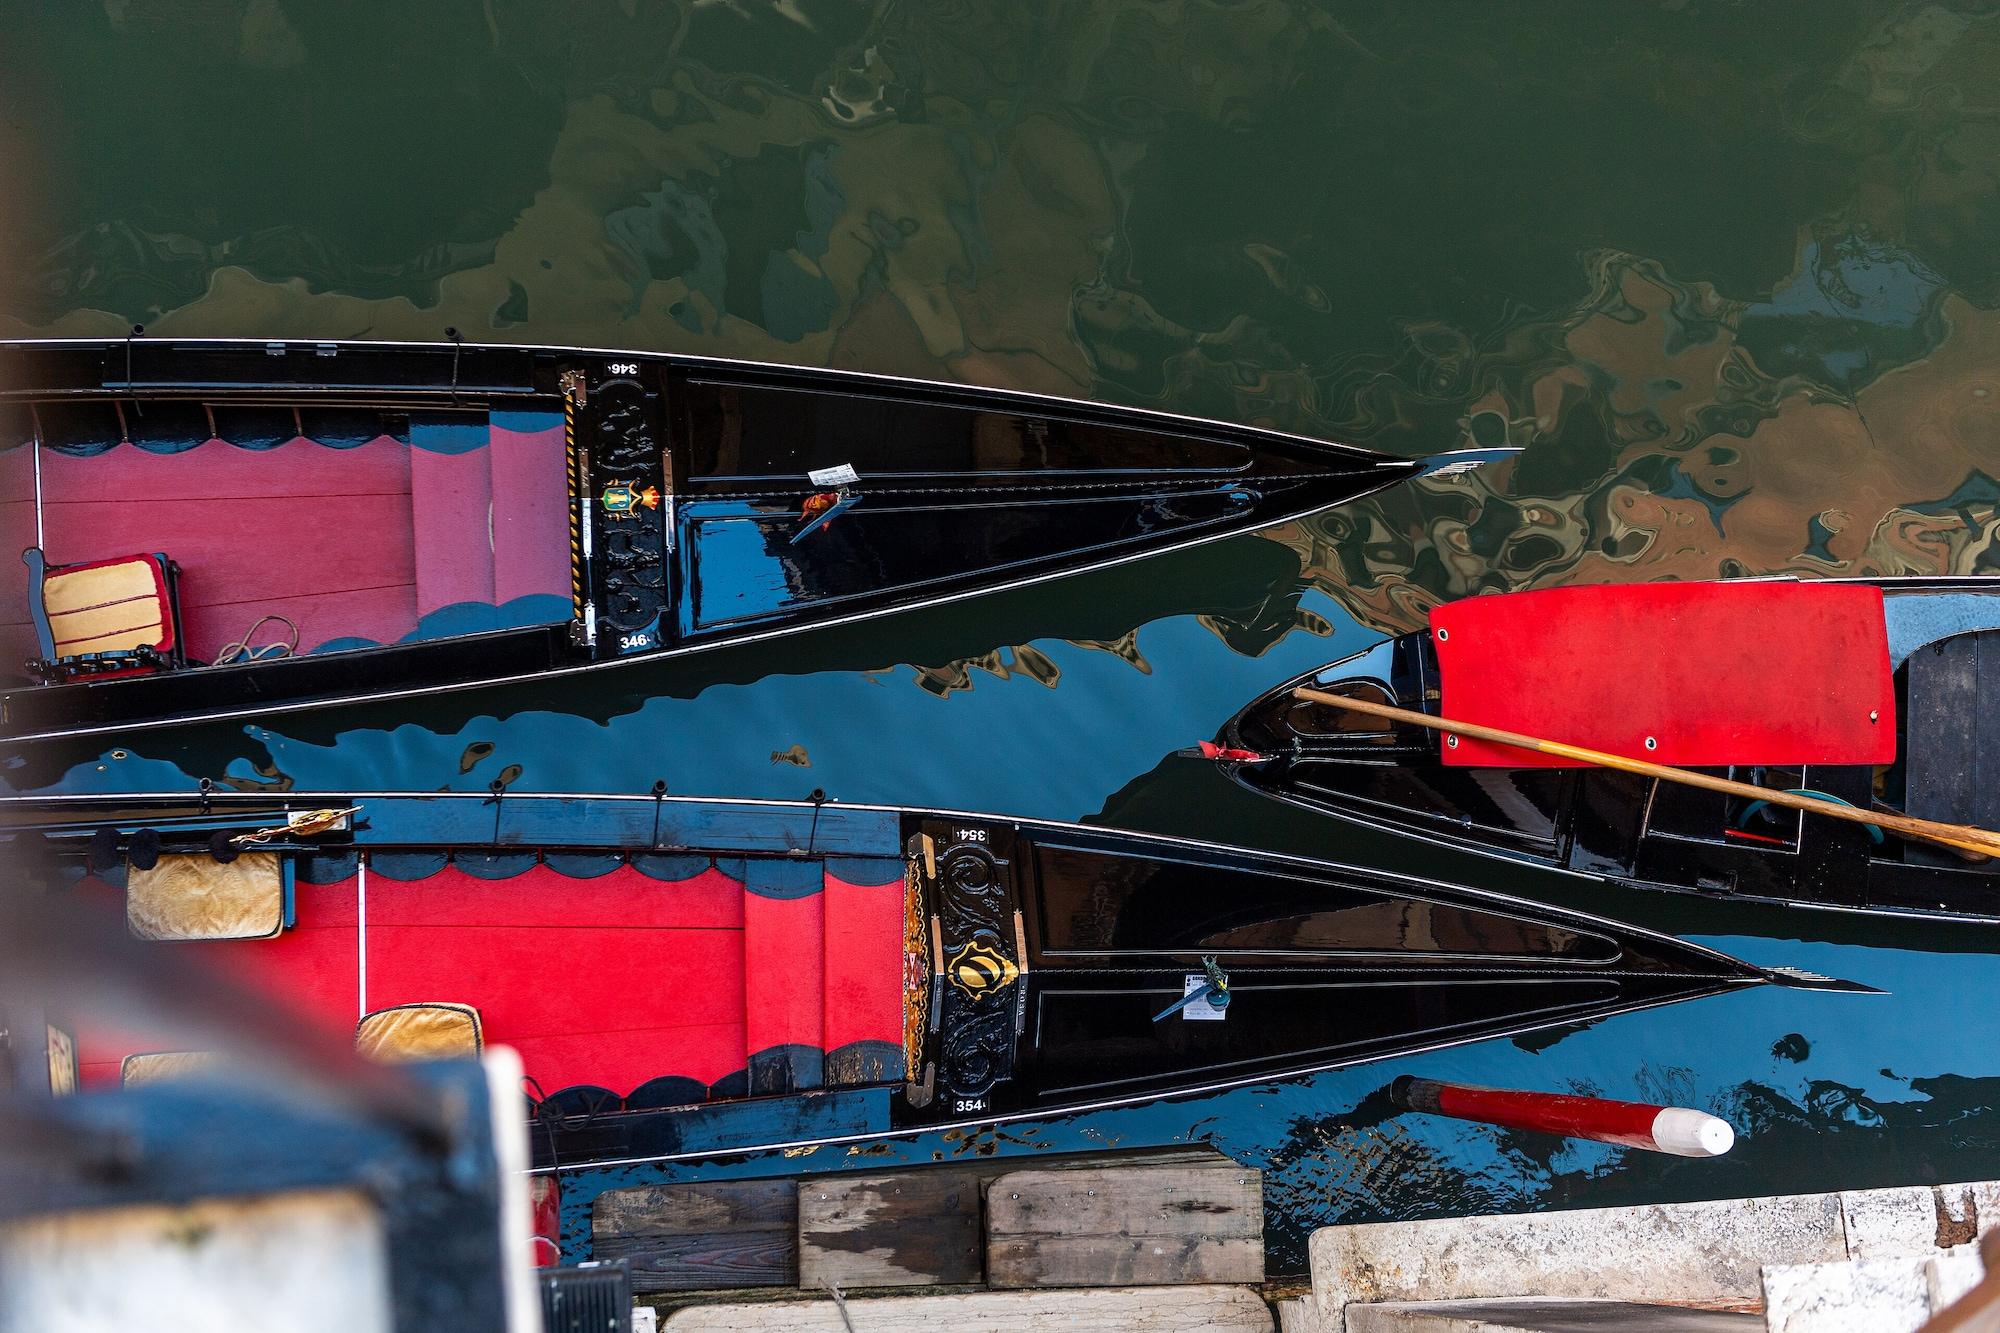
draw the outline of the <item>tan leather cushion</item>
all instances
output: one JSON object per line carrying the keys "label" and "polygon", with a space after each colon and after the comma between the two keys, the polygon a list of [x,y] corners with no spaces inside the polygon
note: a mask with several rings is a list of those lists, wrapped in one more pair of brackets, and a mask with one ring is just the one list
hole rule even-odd
{"label": "tan leather cushion", "polygon": [[158,1052],[126,1056],[121,1063],[120,1080],[122,1086],[131,1087],[181,1080],[213,1068],[221,1058],[215,1052]]}
{"label": "tan leather cushion", "polygon": [[162,854],[152,870],[128,870],[127,906],[128,928],[138,938],[158,940],[212,940],[268,938],[278,935],[283,925],[283,862],[278,852],[251,852],[226,865],[218,863],[206,854]]}
{"label": "tan leather cushion", "polygon": [[387,1061],[402,1061],[478,1057],[482,1046],[482,1035],[477,1011],[469,1006],[450,1003],[426,1003],[399,1006],[367,1014],[356,1027],[356,1048],[364,1056]]}
{"label": "tan leather cushion", "polygon": [[170,612],[160,567],[148,557],[134,557],[47,574],[41,596],[55,643],[56,657],[170,644]]}

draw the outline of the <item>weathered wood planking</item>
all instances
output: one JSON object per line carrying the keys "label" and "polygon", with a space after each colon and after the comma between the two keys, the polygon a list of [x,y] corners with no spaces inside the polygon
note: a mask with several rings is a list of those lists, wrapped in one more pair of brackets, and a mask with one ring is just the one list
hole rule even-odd
{"label": "weathered wood planking", "polygon": [[[982,1281],[984,1264],[983,1189],[993,1178],[1028,1165],[1022,1160],[992,1160],[923,1166],[890,1175],[808,1177],[800,1181],[800,1286],[811,1291],[842,1287],[972,1283]],[[1231,1165],[1228,1158],[1205,1145],[1057,1156],[1032,1163],[1037,1170],[1108,1169],[1125,1165]]]}
{"label": "weathered wood planking", "polygon": [[991,1170],[934,1168],[886,1176],[807,1179],[799,1182],[798,1211],[799,1286],[809,1290],[853,1287],[976,1283],[981,1279],[983,1264],[980,1186]]}
{"label": "weathered wood planking", "polygon": [[793,1285],[798,1279],[797,1191],[790,1179],[669,1184],[612,1191],[599,1195],[592,1207],[592,1256],[601,1259],[627,1258],[636,1292]]}
{"label": "weathered wood planking", "polygon": [[1095,1170],[1017,1171],[994,1177],[986,1188],[986,1279],[992,1287],[1143,1285],[1213,1282],[1258,1283],[1264,1279],[1263,1222],[1260,1173],[1234,1164],[1217,1166],[1136,1166]]}

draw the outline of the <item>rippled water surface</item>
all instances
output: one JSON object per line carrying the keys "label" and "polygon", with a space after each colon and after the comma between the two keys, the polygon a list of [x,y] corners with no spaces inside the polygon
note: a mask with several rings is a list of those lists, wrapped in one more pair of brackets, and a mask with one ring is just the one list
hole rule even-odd
{"label": "rippled water surface", "polygon": [[[0,776],[12,790],[242,786],[639,790],[664,777],[675,791],[959,806],[1158,829],[1456,876],[1671,928],[1760,962],[1796,964],[1885,987],[1887,999],[1767,990],[1299,1082],[886,1151],[886,1158],[1203,1138],[1266,1169],[1276,1261],[1297,1268],[1309,1228],[1331,1221],[2000,1175],[2000,1053],[1988,1031],[1994,935],[1596,893],[1278,808],[1171,754],[1267,687],[1477,590],[1767,572],[2000,574],[2000,14],[1992,4],[1396,4],[750,0],[313,4],[298,0],[14,1],[0,58],[0,332],[434,338],[449,324],[476,338],[662,349],[922,375],[1189,411],[1421,454],[1472,443],[1525,445],[1517,461],[1204,550],[925,614],[616,673],[616,689],[514,686],[407,705],[11,756]],[[1678,1102],[1729,1115],[1745,1138],[1722,1162],[1692,1163],[1394,1114],[1382,1090],[1399,1071]]]}

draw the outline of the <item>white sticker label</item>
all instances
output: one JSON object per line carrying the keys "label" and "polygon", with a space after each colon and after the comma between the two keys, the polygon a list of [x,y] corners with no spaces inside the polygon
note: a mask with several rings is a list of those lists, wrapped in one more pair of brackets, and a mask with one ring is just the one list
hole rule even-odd
{"label": "white sticker label", "polygon": [[808,472],[808,477],[813,484],[821,486],[839,486],[855,484],[859,481],[859,476],[851,464],[844,463],[833,467],[812,470]]}
{"label": "white sticker label", "polygon": [[[1188,1002],[1180,1011],[1181,1017],[1193,1021],[1222,1021],[1226,1016],[1226,1011],[1217,1009],[1205,997]],[[1184,978],[1184,996],[1206,991],[1207,977],[1203,974],[1191,974]]]}

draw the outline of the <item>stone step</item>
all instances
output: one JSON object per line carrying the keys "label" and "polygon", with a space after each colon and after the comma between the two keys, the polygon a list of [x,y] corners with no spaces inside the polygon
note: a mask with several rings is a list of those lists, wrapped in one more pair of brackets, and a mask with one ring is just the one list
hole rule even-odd
{"label": "stone step", "polygon": [[1408,1302],[1349,1306],[1346,1324],[1351,1333],[1762,1333],[1764,1321],[1754,1314],[1682,1308],[1657,1304],[1587,1299],[1552,1299],[1532,1297],[1458,1302]]}
{"label": "stone step", "polygon": [[1338,1333],[1350,1305],[1530,1297],[1672,1303],[1747,1310],[1762,1308],[1766,1266],[1810,1266],[1889,1258],[1929,1259],[1963,1246],[2000,1221],[2000,1185],[1983,1182],[1689,1203],[1330,1227],[1314,1233],[1310,1245],[1315,1300],[1328,1331]]}
{"label": "stone step", "polygon": [[1768,1263],[1825,1263],[1846,1259],[1838,1199],[1822,1195],[1448,1219],[1324,1228],[1311,1236],[1310,1251],[1315,1294],[1323,1311],[1334,1317],[1349,1304],[1526,1297],[1589,1298],[1641,1302],[1661,1301],[1754,1308],[1761,1299],[1761,1268]]}
{"label": "stone step", "polygon": [[664,1333],[734,1333],[738,1330],[781,1329],[788,1333],[846,1333],[850,1329],[876,1333],[926,1333],[943,1328],[955,1333],[1047,1333],[1054,1328],[1070,1333],[1166,1333],[1170,1330],[1213,1330],[1217,1333],[1272,1333],[1272,1312],[1253,1287],[1208,1285],[1172,1287],[994,1291],[943,1295],[845,1299],[845,1317],[832,1298],[762,1303],[699,1305],[676,1310],[659,1325]]}
{"label": "stone step", "polygon": [[1888,1257],[1819,1265],[1771,1265],[1764,1270],[1765,1320],[1770,1333],[1913,1333],[1970,1289],[1984,1272],[1977,1253],[1951,1253],[1932,1258]]}

